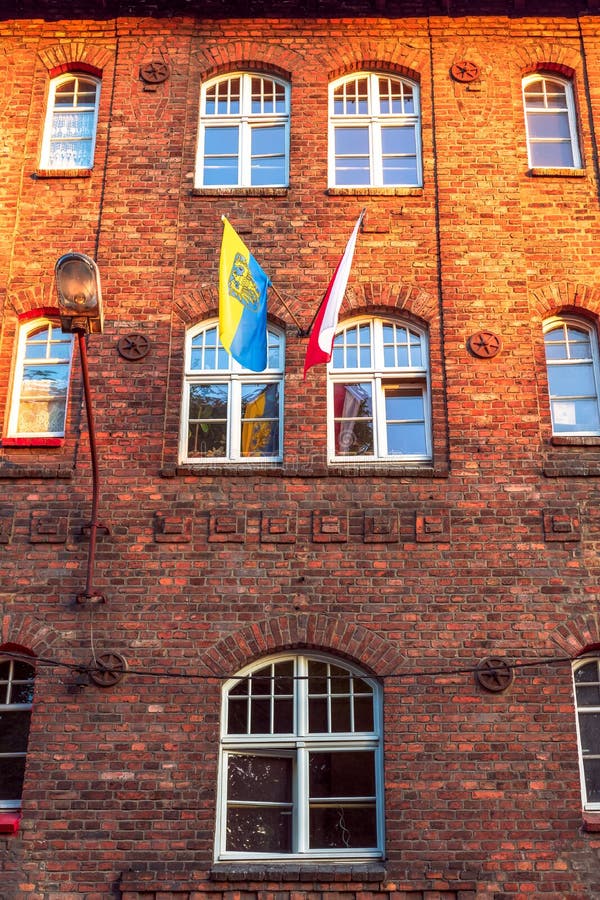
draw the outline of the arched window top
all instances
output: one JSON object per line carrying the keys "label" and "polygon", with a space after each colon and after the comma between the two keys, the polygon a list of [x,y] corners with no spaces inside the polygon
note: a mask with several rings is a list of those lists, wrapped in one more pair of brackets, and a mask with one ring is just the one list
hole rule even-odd
{"label": "arched window top", "polygon": [[255,663],[243,670],[237,678],[223,686],[227,709],[223,724],[225,734],[231,737],[238,735],[268,735],[364,733],[373,734],[378,730],[376,705],[379,701],[379,685],[375,680],[348,663],[326,655],[315,654],[285,654]]}
{"label": "arched window top", "polygon": [[237,72],[211,79],[202,86],[195,187],[282,187],[288,185],[289,147],[290,88],[287,82],[275,76],[251,72]]}
{"label": "arched window top", "polygon": [[336,79],[329,86],[329,183],[337,187],[409,187],[422,185],[421,164],[419,102],[419,86],[410,79],[385,73],[359,72]]}
{"label": "arched window top", "polygon": [[390,74],[364,71],[340,77],[332,82],[330,87],[331,105],[331,115],[336,116],[416,116],[418,112],[419,96],[417,83],[408,78]]}
{"label": "arched window top", "polygon": [[377,681],[345,661],[321,653],[287,653],[264,659],[247,668],[223,687],[219,808],[217,824],[216,859],[309,859],[328,858],[367,859],[381,856],[383,845],[383,804],[381,692]]}
{"label": "arched window top", "polygon": [[[195,325],[189,330],[187,337],[186,370],[192,373],[216,373],[225,374],[230,373],[247,374],[256,378],[257,374],[243,367],[227,353],[219,338],[218,325],[218,320],[212,320]],[[267,366],[264,372],[283,372],[284,366],[285,340],[283,333],[270,324],[267,329]]]}
{"label": "arched window top", "polygon": [[332,371],[343,370],[417,370],[425,372],[427,368],[427,337],[426,332],[412,324],[396,320],[374,317],[345,321],[338,330],[334,339],[332,356],[330,367]]}
{"label": "arched window top", "polygon": [[94,75],[68,72],[51,79],[41,158],[41,168],[53,170],[80,169],[90,169],[93,164],[101,80]]}
{"label": "arched window top", "polygon": [[64,437],[71,368],[73,336],[62,332],[59,321],[52,318],[43,317],[23,320],[20,326],[8,428],[8,437]]}
{"label": "arched window top", "polygon": [[532,167],[548,168],[578,168],[581,164],[577,133],[577,123],[572,81],[560,75],[537,72],[523,77],[522,85],[529,158],[529,162]]}
{"label": "arched window top", "polygon": [[544,342],[553,430],[556,435],[600,435],[600,363],[596,331],[592,323],[580,318],[567,316],[551,318],[544,325]]}

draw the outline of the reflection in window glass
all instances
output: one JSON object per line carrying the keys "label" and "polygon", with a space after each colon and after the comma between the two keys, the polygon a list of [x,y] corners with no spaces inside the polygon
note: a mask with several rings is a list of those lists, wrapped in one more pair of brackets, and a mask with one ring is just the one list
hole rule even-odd
{"label": "reflection in window glass", "polygon": [[22,326],[20,330],[13,393],[9,423],[9,435],[17,437],[64,437],[71,367],[73,335],[63,334],[58,324],[45,320],[41,323],[32,322]]}
{"label": "reflection in window glass", "polygon": [[187,461],[218,460],[227,461],[260,460],[277,461],[281,459],[282,449],[284,343],[282,335],[272,329],[268,329],[267,352],[267,367],[263,373],[257,374],[243,368],[230,358],[219,340],[217,323],[210,323],[192,330],[187,338],[186,373],[182,420],[181,459]]}
{"label": "reflection in window glass", "polygon": [[385,459],[426,460],[431,458],[431,440],[426,337],[422,332],[399,322],[373,319],[367,321],[347,324],[335,336],[329,372],[329,411],[330,459]]}

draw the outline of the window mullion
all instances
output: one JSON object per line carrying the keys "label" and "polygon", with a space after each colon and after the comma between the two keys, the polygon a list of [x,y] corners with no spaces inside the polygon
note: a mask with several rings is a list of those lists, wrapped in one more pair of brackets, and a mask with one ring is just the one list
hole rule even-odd
{"label": "window mullion", "polygon": [[304,745],[297,748],[296,761],[296,770],[294,806],[295,810],[294,825],[295,852],[301,853],[307,853],[310,847],[309,830],[309,773],[308,769],[309,749]]}
{"label": "window mullion", "polygon": [[386,417],[385,404],[385,393],[383,388],[381,375],[376,375],[373,379],[373,386],[372,390],[373,400],[374,432],[374,439],[375,445],[374,450],[375,458],[387,457]]}
{"label": "window mullion", "polygon": [[241,426],[241,385],[238,378],[232,376],[229,387],[228,398],[229,402],[228,406],[227,441],[226,454],[227,458],[236,460],[240,458]]}

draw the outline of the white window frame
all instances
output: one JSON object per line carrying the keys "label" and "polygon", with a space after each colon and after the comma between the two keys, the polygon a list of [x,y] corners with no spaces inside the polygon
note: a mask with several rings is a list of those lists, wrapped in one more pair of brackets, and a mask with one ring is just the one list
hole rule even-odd
{"label": "white window frame", "polygon": [[[4,656],[0,650],[0,663],[9,663],[9,669],[8,682],[4,681],[0,684],[0,712],[26,712],[32,710],[33,703],[17,703],[11,702],[12,691],[15,684],[34,684],[35,676],[35,670],[33,664],[22,660],[18,661],[30,667],[32,674],[28,679],[17,679],[14,672],[17,661]],[[23,751],[8,751],[0,754],[0,767],[5,759],[27,759],[27,748]],[[21,809],[21,796],[15,798],[0,800],[0,809]],[[9,702],[1,702],[7,698]],[[0,728],[2,725],[0,716]],[[29,730],[27,739],[29,739]]]}
{"label": "white window frame", "polygon": [[[268,358],[274,342],[278,342],[281,367],[267,367],[263,372],[257,373],[244,368],[225,351],[219,339],[218,346],[220,354],[227,357],[228,367],[196,370],[192,368],[192,340],[200,334],[215,328],[218,336],[218,320],[211,319],[195,325],[186,335],[184,385],[183,389],[179,456],[180,462],[196,465],[212,465],[221,463],[247,465],[265,465],[281,463],[283,456],[285,341],[285,335],[270,324],[267,329]],[[189,455],[188,434],[190,399],[190,386],[196,384],[221,384],[229,386],[226,447],[228,452],[223,456],[199,456]],[[279,454],[271,456],[243,456],[241,450],[242,424],[241,414],[242,389],[246,384],[279,384]]]}
{"label": "white window frame", "polygon": [[[393,74],[362,71],[334,80],[329,86],[328,184],[331,188],[369,188],[413,188],[422,186],[422,159],[421,136],[420,94],[418,84],[410,79]],[[335,136],[337,127],[368,129],[370,171],[369,184],[337,183]],[[382,130],[386,127],[405,127],[414,130],[415,142],[416,176],[414,181],[384,184],[383,168]],[[380,111],[379,79],[397,82],[411,89],[414,105],[414,113],[386,113]],[[335,113],[335,89],[354,82],[359,79],[368,79],[368,113]]]}
{"label": "white window frame", "polygon": [[[584,319],[570,316],[556,317],[546,321],[543,328],[544,340],[548,333],[559,328],[563,329],[567,351],[570,346],[566,336],[569,327],[575,328],[587,334],[590,342],[591,357],[580,358],[576,357],[559,360],[549,360],[546,356],[546,370],[553,435],[558,436],[600,436],[600,360],[597,335],[596,331],[592,324]],[[595,389],[595,395],[582,395],[552,394],[550,388],[549,366],[571,365],[578,364],[592,367]],[[595,401],[598,414],[598,427],[594,429],[579,428],[575,425],[570,429],[557,429],[556,414],[556,406],[560,403],[566,403],[570,400],[587,398],[591,401]]]}
{"label": "white window frame", "polygon": [[[216,190],[247,188],[255,189],[275,187],[287,187],[289,183],[290,105],[290,84],[284,80],[267,73],[241,71],[214,78],[201,86],[200,111],[195,176],[195,188],[209,191]],[[209,127],[238,127],[237,179],[235,183],[217,184],[205,184],[205,135]],[[282,126],[284,130],[284,176],[282,180],[266,184],[252,185],[252,135],[255,130],[274,126]],[[271,82],[284,89],[285,101],[285,112],[252,112],[252,79],[260,79],[264,82]],[[228,85],[227,92],[232,79],[240,79],[240,111],[235,113],[206,114],[207,93],[216,86]]]}
{"label": "white window frame", "polygon": [[[62,334],[58,319],[40,317],[23,323],[19,326],[19,331],[7,432],[7,437],[16,438],[64,438],[68,412],[73,352],[73,336]],[[28,343],[36,331],[49,328],[49,339],[46,343],[46,357],[39,360],[44,362],[48,365],[67,365],[67,388],[65,396],[65,409],[62,429],[57,431],[18,431],[18,425],[19,411],[22,391],[24,370],[26,363],[26,351]],[[61,336],[61,342],[70,343],[70,353],[68,363],[61,357],[54,358],[50,355],[52,334],[56,330]]]}
{"label": "white window frame", "polygon": [[[422,464],[432,460],[432,431],[429,350],[427,335],[423,329],[404,320],[379,317],[359,317],[346,320],[337,328],[336,337],[352,328],[370,324],[371,330],[371,367],[334,368],[335,353],[328,365],[327,405],[328,411],[328,459],[330,463],[376,464],[383,462],[395,464]],[[353,383],[371,383],[373,414],[373,454],[336,454],[335,435],[334,387],[338,383],[348,384]],[[417,388],[422,392],[426,449],[424,454],[388,454],[387,449],[385,390],[389,388]],[[423,366],[385,367],[383,357],[384,351],[383,328],[386,324],[406,329],[420,338]]]}
{"label": "white window frame", "polygon": [[[242,669],[235,678],[224,683],[222,690],[222,707],[215,850],[215,861],[256,860],[270,859],[276,861],[327,859],[331,861],[346,862],[382,858],[384,845],[384,818],[383,799],[384,793],[382,719],[382,689],[376,679],[344,660],[318,652],[304,653],[283,653],[264,658]],[[367,848],[341,848],[309,849],[309,778],[308,767],[310,752],[369,751],[374,755],[376,838],[376,846]],[[226,850],[227,789],[228,760],[230,754],[287,757],[293,760],[293,789],[290,807],[293,818],[293,848],[291,853],[273,853]],[[227,734],[229,691],[246,676],[281,661],[294,661],[294,731],[288,734]],[[373,732],[344,732],[310,733],[308,723],[308,660],[317,660],[345,670],[351,675],[368,683],[373,692]]]}
{"label": "white window frame", "polygon": [[[537,72],[525,77],[522,81],[522,92],[529,167],[534,168],[581,168],[581,157],[578,137],[577,118],[572,81],[567,78],[541,72]],[[569,132],[569,140],[534,138],[530,133],[530,117],[534,117],[537,113],[546,114],[554,112],[560,114],[567,113]],[[528,107],[526,89],[538,80],[545,96],[548,85],[555,84],[559,85],[565,90],[565,106],[552,108],[548,106],[541,107]],[[552,143],[569,143],[573,160],[571,165],[562,165],[554,166],[536,158],[536,147]]]}
{"label": "white window frame", "polygon": [[[101,87],[101,79],[88,73],[70,72],[51,79],[49,91],[40,161],[40,168],[51,171],[72,170],[79,170],[86,171],[93,168]],[[68,111],[74,113],[92,113],[92,127],[89,132],[84,135],[74,135],[70,137],[55,138],[52,133],[55,115]],[[52,149],[54,145],[72,141],[87,141],[90,146],[90,156],[86,165],[56,161],[52,157]],[[56,95],[57,89],[70,81],[75,81],[75,94],[73,106],[62,109],[56,107]],[[96,88],[94,104],[78,103],[77,98],[81,81],[94,84]]]}
{"label": "white window frame", "polygon": [[[575,661],[572,666],[575,713],[577,736],[578,752],[583,808],[588,811],[600,811],[600,801],[588,802],[584,760],[596,758],[600,762],[600,743],[589,752],[583,745],[580,723],[580,716],[588,713],[600,715],[600,701],[596,704],[582,704],[578,703],[577,686],[582,687],[589,682],[576,682],[576,674],[578,669],[595,662],[598,690],[600,695],[600,657],[596,654],[591,654]],[[590,685],[595,683],[589,681]]]}

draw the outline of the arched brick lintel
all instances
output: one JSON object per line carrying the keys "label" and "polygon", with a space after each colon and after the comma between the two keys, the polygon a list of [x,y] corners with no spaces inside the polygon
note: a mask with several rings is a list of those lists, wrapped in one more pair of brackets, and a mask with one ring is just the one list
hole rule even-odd
{"label": "arched brick lintel", "polygon": [[600,288],[594,287],[584,284],[568,282],[556,282],[531,291],[532,311],[538,315],[541,321],[554,314],[568,312],[577,312],[597,317],[600,316]]}
{"label": "arched brick lintel", "polygon": [[560,625],[550,635],[551,640],[557,645],[571,658],[575,658],[588,651],[600,649],[600,614],[592,613],[588,615],[583,614]]}
{"label": "arched brick lintel", "polygon": [[60,635],[48,624],[30,615],[26,615],[10,612],[3,614],[0,606],[0,646],[16,645],[28,650],[36,656],[56,656],[55,646],[60,642]]}
{"label": "arched brick lintel", "polygon": [[363,627],[339,618],[316,614],[300,614],[283,616],[258,622],[228,636],[217,643],[208,651],[204,659],[210,670],[220,675],[232,675],[248,664],[266,655],[290,649],[312,649],[335,653],[352,661],[376,675],[382,676],[397,671],[404,661],[396,644]]}

